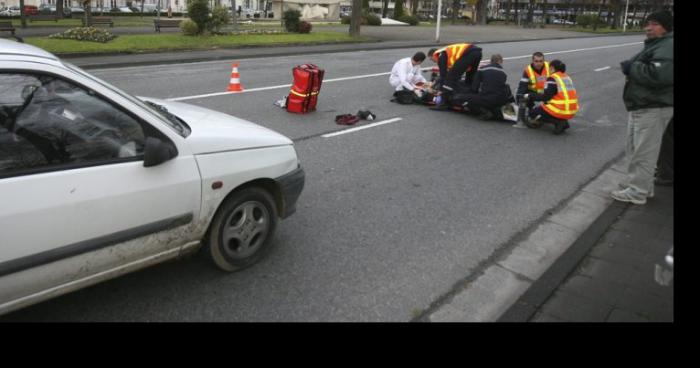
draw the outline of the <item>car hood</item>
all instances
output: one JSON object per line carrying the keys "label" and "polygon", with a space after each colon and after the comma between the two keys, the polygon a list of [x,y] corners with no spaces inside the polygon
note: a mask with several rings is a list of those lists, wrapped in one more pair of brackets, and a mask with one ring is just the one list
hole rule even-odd
{"label": "car hood", "polygon": [[166,107],[170,113],[175,115],[187,123],[192,131],[186,139],[194,154],[199,154],[287,145],[294,144],[290,139],[274,131],[251,122],[223,113],[189,104],[147,97],[138,97],[143,100],[152,102]]}

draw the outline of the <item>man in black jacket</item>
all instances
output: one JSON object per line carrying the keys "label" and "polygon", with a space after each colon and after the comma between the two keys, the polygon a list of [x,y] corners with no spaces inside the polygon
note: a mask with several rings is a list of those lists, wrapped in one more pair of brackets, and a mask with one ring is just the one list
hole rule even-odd
{"label": "man in black jacket", "polygon": [[503,119],[499,109],[506,104],[514,101],[510,88],[507,83],[507,75],[502,66],[503,60],[502,56],[498,54],[491,55],[490,63],[477,71],[469,93],[459,94],[455,94],[453,104],[459,104],[473,114],[477,114],[481,118],[487,120],[494,118]]}

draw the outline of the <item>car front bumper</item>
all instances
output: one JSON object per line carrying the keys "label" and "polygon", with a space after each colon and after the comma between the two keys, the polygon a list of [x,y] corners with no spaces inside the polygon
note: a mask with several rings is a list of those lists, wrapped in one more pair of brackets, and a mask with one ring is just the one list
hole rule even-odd
{"label": "car front bumper", "polygon": [[283,201],[283,209],[280,214],[280,217],[284,219],[288,217],[296,211],[296,203],[304,187],[305,179],[305,173],[302,167],[298,165],[298,168],[287,174],[276,179],[276,180],[279,185]]}

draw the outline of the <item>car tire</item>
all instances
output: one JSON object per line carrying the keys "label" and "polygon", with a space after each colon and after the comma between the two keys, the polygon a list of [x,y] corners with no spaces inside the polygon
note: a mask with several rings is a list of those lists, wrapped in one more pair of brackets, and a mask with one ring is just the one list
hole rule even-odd
{"label": "car tire", "polygon": [[275,231],[278,219],[277,211],[273,197],[267,191],[257,188],[245,188],[228,197],[218,210],[211,224],[207,245],[207,253],[217,267],[228,272],[238,271],[253,265],[265,255],[271,246],[271,239]]}

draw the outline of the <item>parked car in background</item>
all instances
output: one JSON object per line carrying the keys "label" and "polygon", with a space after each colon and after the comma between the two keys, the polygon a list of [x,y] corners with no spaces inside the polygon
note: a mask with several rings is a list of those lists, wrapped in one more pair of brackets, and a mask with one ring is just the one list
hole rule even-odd
{"label": "parked car in background", "polygon": [[[144,4],[143,7],[143,13],[154,13],[154,14],[158,13],[158,11],[157,4]],[[167,13],[167,7],[165,7],[161,6],[160,13],[163,14]]]}
{"label": "parked car in background", "polygon": [[81,7],[71,7],[69,8],[72,14],[81,14],[81,15],[85,13],[85,9]]}
{"label": "parked car in background", "polygon": [[131,95],[37,47],[0,38],[0,125],[0,314],[5,313],[155,264],[177,258],[200,249],[223,271],[236,271],[253,265],[270,250],[278,222],[295,212],[297,199],[303,190],[305,177],[292,140],[265,127],[222,113],[184,103]]}
{"label": "parked car in background", "polygon": [[37,6],[31,5],[25,5],[24,8],[24,13],[27,15],[37,15],[39,14],[39,10]]}
{"label": "parked car in background", "polygon": [[553,19],[552,22],[554,24],[572,25],[576,24],[572,21],[567,20],[563,19]]}
{"label": "parked car in background", "polygon": [[[39,8],[39,14],[57,14],[57,7],[54,5],[42,4]],[[64,7],[62,13],[63,11],[63,17],[66,18],[70,18],[72,14],[70,8],[68,7]]]}
{"label": "parked car in background", "polygon": [[11,7],[6,7],[2,10],[0,10],[0,16],[4,17],[19,16],[20,16],[20,8],[17,6],[9,6]]}

